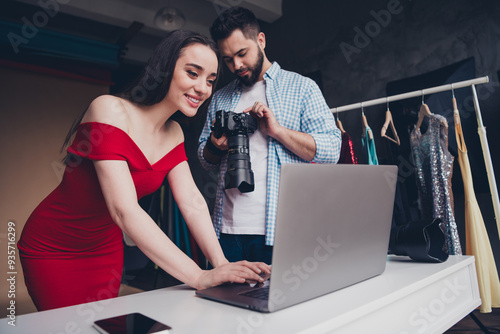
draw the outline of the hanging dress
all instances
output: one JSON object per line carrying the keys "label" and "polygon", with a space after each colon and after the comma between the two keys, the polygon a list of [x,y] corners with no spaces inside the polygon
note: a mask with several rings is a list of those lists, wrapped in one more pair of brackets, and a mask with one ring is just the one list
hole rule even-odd
{"label": "hanging dress", "polygon": [[428,130],[422,135],[419,129],[413,129],[410,134],[410,144],[415,167],[417,186],[419,195],[421,215],[423,220],[429,220],[437,218],[441,218],[443,221],[441,228],[444,232],[446,241],[444,247],[446,252],[450,255],[462,255],[460,242],[454,215],[453,200],[453,195],[451,187],[452,170],[454,158],[448,150],[448,129],[445,125],[446,119],[440,115],[433,114],[429,115],[429,123]]}
{"label": "hanging dress", "polygon": [[[467,150],[463,136],[461,122],[455,122],[455,129],[458,152],[458,159],[464,185],[465,209],[466,241],[466,255],[474,255],[481,301],[480,313],[491,313],[491,307],[500,307],[500,284],[497,269],[489,239],[481,212],[475,196],[472,179],[472,175],[469,162]],[[455,116],[459,119],[458,112]]]}
{"label": "hanging dress", "polygon": [[340,155],[338,162],[338,164],[357,164],[357,158],[354,151],[353,147],[353,143],[351,139],[351,138],[347,132],[343,132],[342,135],[342,141]]}
{"label": "hanging dress", "polygon": [[369,132],[371,131],[371,128],[366,126],[364,134],[362,136],[362,142],[363,152],[365,159],[366,163],[369,165],[379,165],[375,146],[375,142],[373,136],[370,140]]}

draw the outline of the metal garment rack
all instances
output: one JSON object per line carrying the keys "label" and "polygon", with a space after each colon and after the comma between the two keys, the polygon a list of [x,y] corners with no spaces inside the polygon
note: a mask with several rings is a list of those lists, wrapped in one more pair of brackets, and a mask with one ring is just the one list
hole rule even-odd
{"label": "metal garment rack", "polygon": [[361,102],[333,108],[330,109],[333,114],[356,109],[362,109],[365,107],[388,103],[395,101],[447,91],[467,87],[471,87],[478,126],[478,132],[482,148],[487,174],[493,205],[499,238],[500,238],[500,202],[489,148],[486,133],[486,129],[483,123],[475,85],[489,82],[489,77],[485,76],[474,79],[457,82],[410,92]]}

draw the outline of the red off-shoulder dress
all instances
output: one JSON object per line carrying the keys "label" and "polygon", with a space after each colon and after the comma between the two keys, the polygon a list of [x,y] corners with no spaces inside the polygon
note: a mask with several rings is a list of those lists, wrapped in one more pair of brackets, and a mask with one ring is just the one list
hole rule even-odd
{"label": "red off-shoulder dress", "polygon": [[58,187],[43,200],[30,216],[23,230],[18,246],[26,284],[29,293],[38,310],[46,310],[116,297],[120,286],[123,264],[123,235],[120,229],[113,221],[107,208],[92,160],[120,160],[127,161],[136,188],[138,199],[159,189],[168,171],[187,159],[182,142],[157,162],[151,165],[140,149],[126,132],[116,127],[104,123],[90,122],[80,124],[73,142],[67,151],[72,155],[65,169],[63,178]]}

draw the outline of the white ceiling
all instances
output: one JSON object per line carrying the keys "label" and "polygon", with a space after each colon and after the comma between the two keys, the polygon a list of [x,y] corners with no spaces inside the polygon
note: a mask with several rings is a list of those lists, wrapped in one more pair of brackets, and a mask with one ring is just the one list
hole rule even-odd
{"label": "white ceiling", "polygon": [[[57,11],[95,21],[125,28],[129,27],[134,20],[145,25],[139,33],[161,37],[167,33],[154,25],[154,16],[161,7],[173,7],[179,10],[187,21],[182,28],[209,35],[209,28],[219,13],[228,7],[238,5],[251,9],[260,20],[270,23],[281,17],[282,13],[282,0],[69,0],[65,1],[57,1],[59,7]],[[145,62],[149,56],[153,46],[149,43],[147,38],[137,38],[131,40],[127,46],[128,50],[125,58],[132,61]],[[38,6],[39,0],[16,0],[25,3]]]}

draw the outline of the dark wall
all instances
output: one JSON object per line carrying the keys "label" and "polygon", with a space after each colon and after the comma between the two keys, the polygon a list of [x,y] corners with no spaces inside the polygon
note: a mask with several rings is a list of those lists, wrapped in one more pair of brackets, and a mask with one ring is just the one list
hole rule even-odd
{"label": "dark wall", "polygon": [[[387,87],[389,83],[438,70],[471,58],[474,62],[474,77],[489,76],[490,83],[477,86],[482,118],[486,127],[493,165],[498,183],[500,179],[500,151],[496,144],[500,139],[500,131],[496,130],[500,123],[500,87],[498,73],[500,66],[500,2],[493,0],[470,1],[466,0],[421,1],[395,0],[357,1],[348,2],[312,0],[308,1],[283,0],[283,17],[272,24],[262,24],[267,38],[266,51],[269,59],[278,61],[283,68],[305,74],[313,73],[320,78],[324,95],[330,108],[387,96]],[[495,253],[498,267],[500,263],[500,244],[493,212],[486,174],[483,169],[482,177],[476,180],[476,192]],[[375,133],[377,150],[383,161],[394,161],[394,147],[387,140],[380,137],[380,130],[384,120],[386,105],[364,109],[369,124]],[[360,149],[361,124],[361,110],[354,110],[340,114],[344,127],[353,137],[355,148]],[[455,209],[456,217],[462,237],[464,233],[463,196],[461,186],[456,186]],[[459,102],[459,109],[464,117],[475,116],[469,88],[459,92],[464,96]],[[477,131],[473,130],[465,134],[466,143],[471,142],[470,150],[474,150],[475,159],[482,159],[481,145],[471,145],[477,141]],[[470,164],[484,166],[484,162],[475,160]],[[455,141],[454,132],[450,132],[450,141]],[[399,109],[393,109],[392,114],[404,112]],[[430,110],[439,114],[445,111]],[[451,91],[449,102],[451,109]]]}
{"label": "dark wall", "polygon": [[[349,3],[317,0],[307,1],[283,0],[283,17],[271,25],[262,25],[267,37],[266,49],[269,59],[278,61],[284,68],[304,74],[320,72],[324,96],[330,108],[386,96],[386,85],[391,82],[419,75],[471,58],[475,59],[475,77],[489,75],[491,82],[477,87],[484,124],[491,129],[499,124],[500,88],[497,71],[500,67],[500,2],[493,0],[468,1],[464,0],[453,1],[449,0],[436,2],[429,0],[418,1],[396,0],[354,1]],[[340,116],[344,126],[355,136],[360,135],[361,111],[344,112]],[[364,110],[370,125],[378,130],[383,122],[385,106]],[[490,142],[498,142],[499,133],[490,130],[488,134]],[[466,113],[473,113],[472,104],[458,106]],[[500,155],[493,152],[494,165],[500,167]]]}

